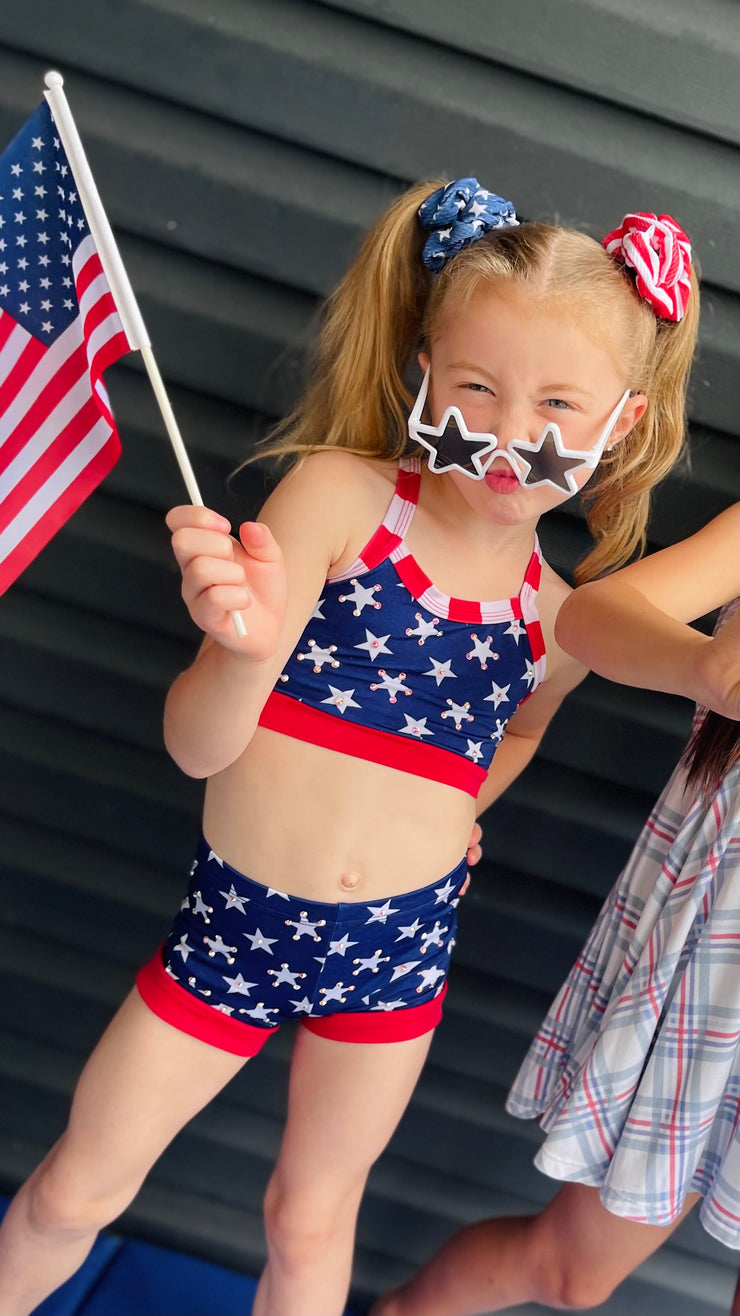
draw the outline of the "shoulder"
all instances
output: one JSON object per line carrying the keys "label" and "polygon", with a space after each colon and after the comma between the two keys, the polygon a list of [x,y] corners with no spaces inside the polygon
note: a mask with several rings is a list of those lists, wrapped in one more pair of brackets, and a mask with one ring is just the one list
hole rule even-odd
{"label": "shoulder", "polygon": [[397,463],[371,459],[334,449],[324,450],[318,449],[295,464],[282,479],[265,504],[260,518],[269,524],[279,543],[282,535],[320,537],[328,544],[330,564],[334,565],[350,553],[352,561],[382,520],[395,490],[398,472]]}

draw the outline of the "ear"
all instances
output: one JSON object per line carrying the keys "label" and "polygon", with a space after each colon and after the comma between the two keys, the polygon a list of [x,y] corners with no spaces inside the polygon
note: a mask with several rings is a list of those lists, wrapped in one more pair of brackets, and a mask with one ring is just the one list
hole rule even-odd
{"label": "ear", "polygon": [[642,393],[630,395],[625,403],[624,407],[616,423],[607,445],[607,450],[609,450],[624,439],[641,419],[648,407],[648,398]]}
{"label": "ear", "polygon": [[417,356],[417,359],[423,375],[430,366],[430,356],[424,351],[420,351]]}

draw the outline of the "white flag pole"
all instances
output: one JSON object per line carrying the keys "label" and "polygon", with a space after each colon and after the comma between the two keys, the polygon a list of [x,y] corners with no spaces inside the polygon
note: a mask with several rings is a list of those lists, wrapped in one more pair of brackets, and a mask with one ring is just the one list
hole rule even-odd
{"label": "white flag pole", "polygon": [[[148,375],[189,496],[194,505],[203,506],[203,500],[154,356],[143,319],[104,209],[64,92],[62,75],[54,70],[45,75],[46,88],[44,95],[50,107],[56,128],[68,159],[86,217],[131,350],[140,351]],[[247,633],[241,614],[234,610],[231,614],[237,635],[243,638]]]}

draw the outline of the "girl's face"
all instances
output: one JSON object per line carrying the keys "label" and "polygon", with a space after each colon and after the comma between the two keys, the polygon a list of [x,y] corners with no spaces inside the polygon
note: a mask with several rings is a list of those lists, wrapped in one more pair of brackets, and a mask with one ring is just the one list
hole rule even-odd
{"label": "girl's face", "polygon": [[[548,422],[558,423],[565,447],[584,451],[595,446],[610,414],[630,382],[621,375],[612,355],[569,308],[513,284],[478,289],[464,307],[445,316],[431,347],[431,357],[419,356],[423,370],[431,364],[428,406],[433,423],[438,425],[447,407],[458,406],[470,431],[494,433],[503,448],[514,438],[536,442]],[[474,481],[454,470],[441,477],[452,481],[472,510],[487,519],[507,525],[535,519],[564,500],[564,494],[547,485],[529,489],[521,485],[505,458],[495,458],[483,481]],[[629,397],[608,441],[610,447],[622,440],[643,414],[648,400],[640,394]],[[580,489],[593,472],[585,468],[573,474]]]}

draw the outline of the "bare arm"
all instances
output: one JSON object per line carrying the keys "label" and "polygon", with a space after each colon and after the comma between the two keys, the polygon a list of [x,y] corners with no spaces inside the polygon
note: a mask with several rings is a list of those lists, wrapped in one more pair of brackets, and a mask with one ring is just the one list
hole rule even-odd
{"label": "bare arm", "polygon": [[[183,574],[183,596],[194,621],[207,635],[194,664],[174,681],[165,706],[165,740],[170,754],[185,772],[196,777],[208,777],[228,767],[243,753],[256,729],[259,715],[318,598],[328,571],[344,550],[352,506],[351,486],[357,472],[345,454],[321,454],[290,474],[266,502],[259,523],[247,523],[240,528],[240,543],[228,535],[228,523],[207,509],[184,507],[173,509],[166,519],[173,532],[173,548]],[[231,609],[243,610],[248,636],[240,640],[228,615]]]}
{"label": "bare arm", "polygon": [[522,772],[533,756],[549,723],[568,692],[582,680],[588,670],[577,663],[566,659],[559,664],[554,675],[543,682],[531,697],[523,703],[509,721],[503,738],[495,753],[491,768],[477,798],[476,812],[478,816],[505,791],[514,779]]}
{"label": "bare arm", "polygon": [[730,717],[738,717],[738,631],[737,620],[712,640],[691,629],[687,623],[740,594],[740,506],[734,505],[693,536],[605,578],[578,588],[564,603],[557,618],[556,633],[558,644],[606,678],[623,683],[684,695]]}

